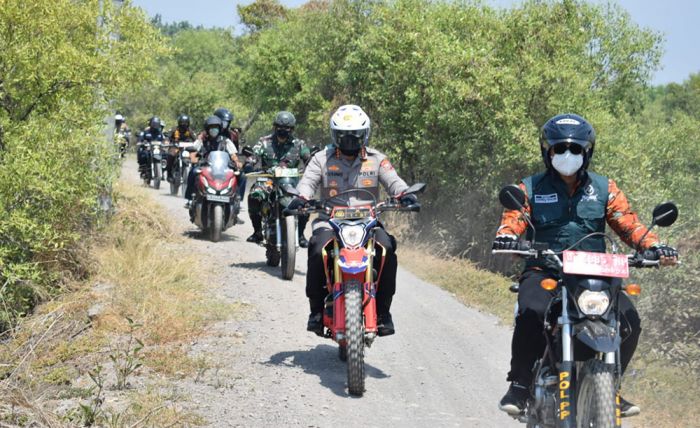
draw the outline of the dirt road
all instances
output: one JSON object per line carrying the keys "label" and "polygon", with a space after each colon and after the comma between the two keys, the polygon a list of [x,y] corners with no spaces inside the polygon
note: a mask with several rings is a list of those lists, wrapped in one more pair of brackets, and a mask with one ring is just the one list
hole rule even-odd
{"label": "dirt road", "polygon": [[[193,354],[206,356],[211,366],[198,380],[181,380],[176,387],[183,397],[183,406],[201,415],[214,426],[271,427],[379,426],[384,427],[501,427],[520,425],[497,410],[497,403],[507,386],[505,380],[509,358],[510,330],[498,324],[495,318],[466,307],[437,287],[422,281],[400,267],[396,294],[392,308],[397,335],[378,339],[366,353],[366,394],[359,399],[347,395],[345,365],[338,359],[336,344],[304,331],[309,309],[305,295],[306,251],[301,249],[297,257],[297,272],[292,282],[280,279],[279,268],[266,267],[263,248],[244,241],[252,230],[247,214],[243,214],[246,223],[225,231],[223,241],[215,244],[201,237],[188,218],[183,199],[168,195],[167,182],[160,190],[149,190],[151,197],[165,208],[191,245],[191,251],[205,258],[215,291],[221,299],[249,303],[247,315],[214,325],[211,335],[201,338],[193,346]],[[135,162],[127,162],[122,180],[139,187]]]}

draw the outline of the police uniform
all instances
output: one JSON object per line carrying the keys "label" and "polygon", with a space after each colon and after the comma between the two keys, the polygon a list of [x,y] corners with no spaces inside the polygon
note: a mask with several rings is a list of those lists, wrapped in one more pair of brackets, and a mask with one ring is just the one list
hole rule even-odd
{"label": "police uniform", "polygon": [[[390,195],[398,195],[409,187],[397,174],[387,156],[372,148],[364,148],[365,156],[357,156],[353,161],[338,153],[334,146],[330,146],[325,150],[317,153],[311,158],[297,187],[302,198],[312,199],[318,190],[322,199],[327,199],[347,190],[358,189],[367,190],[378,199],[380,183]],[[314,220],[313,231],[309,246],[306,292],[312,313],[320,313],[323,307],[323,301],[327,293],[322,253],[323,248],[334,238],[334,234],[327,220],[321,218]],[[396,284],[397,259],[395,252],[396,240],[382,228],[376,228],[375,233],[376,243],[386,250],[385,266],[381,271],[380,283],[376,298],[378,315],[388,314]],[[362,193],[358,193],[350,198],[349,204],[359,204],[368,200],[362,198]],[[376,257],[375,264],[381,261]],[[375,269],[380,270],[376,264]]]}

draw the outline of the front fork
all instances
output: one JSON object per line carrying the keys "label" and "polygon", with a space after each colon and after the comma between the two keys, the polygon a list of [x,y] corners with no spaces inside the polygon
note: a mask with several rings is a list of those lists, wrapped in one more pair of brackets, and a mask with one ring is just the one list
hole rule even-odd
{"label": "front fork", "polygon": [[[576,428],[576,404],[577,398],[575,392],[578,379],[574,379],[572,375],[575,363],[573,346],[572,323],[568,313],[568,291],[566,287],[562,287],[562,314],[558,320],[558,324],[561,326],[562,348],[562,361],[559,368],[559,399],[557,400],[559,404],[559,427],[566,428]],[[620,367],[619,356],[619,352],[608,352],[604,354],[604,363]],[[619,385],[616,385],[616,426],[621,427],[620,402]]]}
{"label": "front fork", "polygon": [[[333,244],[333,262],[332,283],[328,281],[327,286],[332,297],[333,313],[329,323],[335,340],[339,342],[345,340],[345,313],[344,284],[349,281],[354,280],[363,284],[363,299],[364,329],[366,338],[370,344],[376,335],[377,331],[376,292],[377,291],[376,282],[373,274],[374,244],[374,238],[370,238],[366,246],[369,256],[366,270],[356,274],[342,273],[338,260],[340,248],[336,239]],[[327,263],[329,256],[325,248],[323,251],[324,269],[326,269],[326,278],[331,278]],[[323,316],[327,316],[325,309]]]}
{"label": "front fork", "polygon": [[576,416],[575,405],[576,401],[573,375],[574,357],[572,335],[572,327],[571,320],[568,313],[568,291],[566,287],[562,286],[561,292],[562,300],[562,311],[557,323],[561,326],[562,348],[562,361],[559,368],[559,398],[557,401],[559,405],[559,426],[563,428],[576,428]]}

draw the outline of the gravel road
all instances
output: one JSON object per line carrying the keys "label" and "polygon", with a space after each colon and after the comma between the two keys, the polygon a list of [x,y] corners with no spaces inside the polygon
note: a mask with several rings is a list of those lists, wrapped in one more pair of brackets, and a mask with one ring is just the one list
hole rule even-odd
{"label": "gravel road", "polygon": [[[400,268],[392,312],[397,330],[396,335],[377,339],[366,353],[366,394],[358,399],[347,394],[345,365],[337,358],[337,344],[304,331],[309,309],[304,291],[307,252],[299,250],[294,281],[281,280],[279,268],[266,267],[263,248],[244,241],[253,230],[245,212],[246,224],[227,229],[221,242],[211,243],[201,236],[190,222],[181,198],[169,196],[166,181],[159,191],[149,190],[151,197],[162,205],[186,238],[191,251],[205,257],[214,292],[226,302],[243,302],[249,305],[244,315],[213,325],[210,334],[193,344],[192,355],[206,356],[212,368],[196,379],[177,380],[177,390],[183,396],[182,406],[200,414],[214,427],[327,427],[332,426],[355,427],[506,427],[520,425],[497,410],[497,403],[507,386],[505,379],[509,360],[510,330],[497,324],[496,318],[464,306],[448,293]],[[126,165],[121,179],[133,186],[140,186],[133,157]]]}

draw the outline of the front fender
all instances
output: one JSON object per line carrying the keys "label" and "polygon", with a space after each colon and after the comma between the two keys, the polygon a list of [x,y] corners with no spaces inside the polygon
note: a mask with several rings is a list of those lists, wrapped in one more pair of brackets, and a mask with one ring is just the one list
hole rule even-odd
{"label": "front fender", "polygon": [[620,347],[621,339],[618,332],[600,320],[593,320],[587,319],[582,322],[574,326],[574,335],[580,342],[597,352],[601,352],[605,353],[617,351]]}

